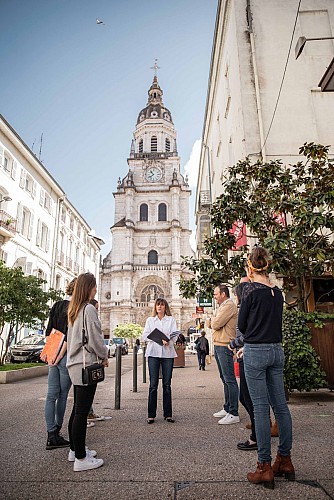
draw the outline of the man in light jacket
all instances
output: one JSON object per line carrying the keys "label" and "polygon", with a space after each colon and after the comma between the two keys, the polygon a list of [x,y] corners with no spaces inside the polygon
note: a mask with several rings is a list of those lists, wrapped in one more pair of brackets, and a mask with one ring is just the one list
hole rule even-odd
{"label": "man in light jacket", "polygon": [[207,326],[213,330],[213,335],[214,353],[222,382],[223,381],[225,401],[223,409],[212,415],[219,418],[218,424],[232,424],[240,422],[238,414],[238,402],[239,400],[238,387],[234,371],[233,353],[228,347],[231,340],[235,338],[236,327],[237,323],[237,307],[230,297],[229,290],[226,285],[220,284],[214,290],[214,297],[219,307],[216,311],[215,316],[207,320]]}

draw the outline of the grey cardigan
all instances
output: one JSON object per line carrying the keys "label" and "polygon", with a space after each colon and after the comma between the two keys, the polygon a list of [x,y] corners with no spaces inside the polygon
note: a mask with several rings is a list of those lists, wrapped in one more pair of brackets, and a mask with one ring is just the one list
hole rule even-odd
{"label": "grey cardigan", "polygon": [[[83,358],[82,339],[83,317],[83,312],[84,308],[82,308],[79,313],[73,325],[68,324],[67,343],[67,366],[72,384],[83,386],[82,379]],[[86,336],[89,342],[85,346],[85,360],[86,366],[90,365],[96,362],[98,357],[101,360],[108,359],[108,349],[104,342],[100,321],[95,307],[88,303],[85,308],[85,324]]]}

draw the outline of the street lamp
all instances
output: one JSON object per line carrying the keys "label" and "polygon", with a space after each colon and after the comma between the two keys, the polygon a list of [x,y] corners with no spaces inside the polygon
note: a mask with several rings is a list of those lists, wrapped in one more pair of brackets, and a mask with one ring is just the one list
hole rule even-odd
{"label": "street lamp", "polygon": [[5,195],[6,196],[0,195],[0,209],[1,207],[2,202],[12,201],[12,200],[9,196]]}
{"label": "street lamp", "polygon": [[295,58],[298,59],[298,58],[302,52],[307,41],[316,41],[329,40],[333,40],[334,38],[334,37],[330,37],[312,38],[307,38],[303,36],[301,38],[300,36],[295,47]]}

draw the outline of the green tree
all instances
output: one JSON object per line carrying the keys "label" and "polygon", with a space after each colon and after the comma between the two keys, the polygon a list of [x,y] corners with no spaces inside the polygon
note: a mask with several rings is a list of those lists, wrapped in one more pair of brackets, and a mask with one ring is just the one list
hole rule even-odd
{"label": "green tree", "polygon": [[[0,364],[3,364],[11,341],[16,339],[18,333],[24,326],[32,328],[40,327],[48,317],[50,301],[60,300],[61,295],[58,291],[51,289],[45,293],[42,287],[46,282],[34,276],[25,276],[21,268],[7,268],[1,260],[0,263],[0,329],[1,349]],[[8,333],[6,339],[1,338],[6,324],[9,324]]]}
{"label": "green tree", "polygon": [[128,324],[121,324],[116,327],[113,332],[115,337],[117,337],[129,339],[135,339],[140,337],[142,333],[143,329],[143,327],[138,324],[130,323],[126,323]]}
{"label": "green tree", "polygon": [[300,149],[299,153],[304,156],[304,160],[292,165],[284,165],[280,159],[264,162],[260,160],[253,163],[248,158],[229,168],[228,178],[223,182],[223,194],[217,198],[211,209],[211,220],[212,236],[205,240],[203,255],[200,259],[189,257],[183,259],[184,265],[196,274],[194,279],[181,279],[180,288],[182,295],[187,298],[198,296],[212,297],[212,287],[219,282],[234,284],[240,277],[243,267],[243,259],[249,247],[246,245],[238,249],[234,256],[228,258],[228,250],[235,246],[235,237],[230,231],[234,223],[241,220],[247,229],[247,237],[252,238],[268,250],[272,260],[271,271],[284,278],[285,289],[296,287],[296,307],[302,311],[307,311],[307,301],[310,292],[308,284],[312,277],[322,275],[325,271],[334,274],[334,243],[333,239],[334,225],[333,209],[334,205],[334,165],[328,158],[329,147],[306,142]]}

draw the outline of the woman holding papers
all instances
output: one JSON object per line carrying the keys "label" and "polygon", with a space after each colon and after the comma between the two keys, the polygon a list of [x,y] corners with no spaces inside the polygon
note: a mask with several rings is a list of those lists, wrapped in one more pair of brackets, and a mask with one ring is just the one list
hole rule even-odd
{"label": "woman holding papers", "polygon": [[162,298],[158,298],[155,302],[151,317],[147,318],[141,341],[149,342],[145,353],[148,360],[150,382],[148,400],[148,415],[147,424],[153,424],[156,416],[158,387],[159,381],[159,374],[160,368],[162,373],[163,397],[163,409],[164,417],[167,422],[174,423],[172,416],[171,382],[174,360],[177,355],[174,346],[179,334],[176,328],[176,322],[172,315],[168,304],[166,300]]}
{"label": "woman holding papers", "polygon": [[46,360],[49,364],[48,379],[48,386],[45,407],[45,417],[48,437],[46,447],[47,450],[58,448],[68,447],[70,443],[60,435],[60,430],[62,426],[67,402],[68,393],[71,386],[71,381],[66,367],[67,357],[66,353],[67,349],[67,311],[76,281],[76,277],[69,284],[65,290],[69,300],[62,300],[57,302],[52,306],[46,331],[46,337],[51,334],[53,328],[64,334],[64,341],[60,350],[55,359]]}

